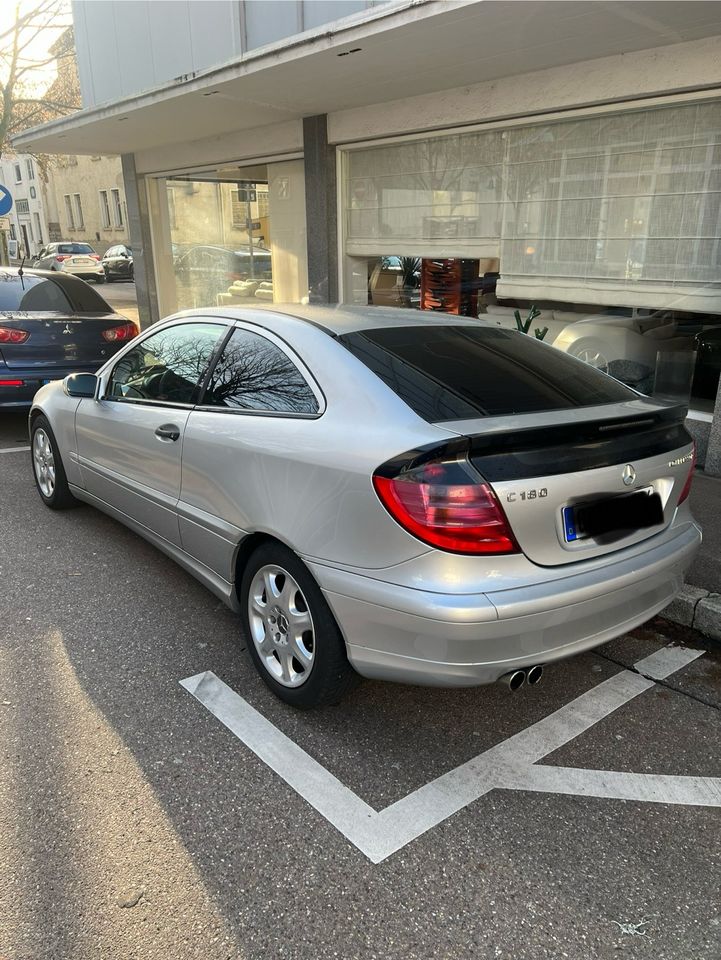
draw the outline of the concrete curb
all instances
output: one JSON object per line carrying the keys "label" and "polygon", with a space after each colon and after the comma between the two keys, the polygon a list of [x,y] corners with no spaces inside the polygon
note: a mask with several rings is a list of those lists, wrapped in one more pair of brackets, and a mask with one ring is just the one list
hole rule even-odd
{"label": "concrete curb", "polygon": [[672,603],[661,612],[661,616],[676,623],[693,628],[717,641],[721,641],[721,594],[712,593],[704,589],[687,584]]}

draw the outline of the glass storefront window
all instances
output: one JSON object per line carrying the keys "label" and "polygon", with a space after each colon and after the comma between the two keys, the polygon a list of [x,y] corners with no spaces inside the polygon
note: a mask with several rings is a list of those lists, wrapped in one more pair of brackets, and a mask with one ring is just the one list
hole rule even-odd
{"label": "glass storefront window", "polygon": [[344,157],[344,284],[347,301],[435,310],[483,318],[498,325],[517,330],[516,310],[525,326],[532,306],[540,311],[528,325],[528,333],[592,365],[641,392],[688,402],[693,409],[712,413],[721,371],[721,100],[699,102],[435,135],[348,149]]}
{"label": "glass storefront window", "polygon": [[303,161],[284,161],[279,163],[220,167],[214,170],[181,174],[157,180],[154,251],[160,284],[163,315],[190,308],[253,305],[264,302],[299,302],[308,297]]}

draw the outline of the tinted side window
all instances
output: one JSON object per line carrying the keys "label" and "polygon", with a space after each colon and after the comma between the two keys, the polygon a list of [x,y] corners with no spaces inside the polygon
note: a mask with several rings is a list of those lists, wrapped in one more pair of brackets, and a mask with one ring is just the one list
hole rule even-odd
{"label": "tinted side window", "polygon": [[637,398],[636,393],[588,365],[523,334],[482,325],[477,327],[445,325],[395,327],[356,332],[339,337],[340,342],[371,369],[418,414],[429,422],[563,409],[626,401]]}
{"label": "tinted side window", "polygon": [[148,400],[191,404],[197,402],[200,386],[216,344],[226,328],[222,324],[189,323],[166,329],[148,337],[122,357],[113,370],[105,396],[130,400]]}
{"label": "tinted side window", "polygon": [[285,353],[264,337],[249,331],[237,328],[226,345],[211,377],[203,402],[206,405],[252,411],[267,411],[312,414],[318,412],[318,401],[301,373]]}

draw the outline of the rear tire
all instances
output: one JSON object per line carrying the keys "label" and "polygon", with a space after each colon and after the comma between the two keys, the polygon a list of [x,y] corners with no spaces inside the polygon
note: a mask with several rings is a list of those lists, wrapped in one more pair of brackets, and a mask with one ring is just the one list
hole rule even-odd
{"label": "rear tire", "polygon": [[242,574],[239,592],[242,624],[251,658],[261,677],[274,694],[286,703],[301,709],[316,708],[337,702],[360,681],[348,661],[344,641],[334,617],[321,591],[306,567],[294,553],[280,544],[268,542],[257,548],[250,557]]}
{"label": "rear tire", "polygon": [[41,415],[33,420],[31,430],[31,461],[37,490],[46,506],[55,510],[63,510],[79,506],[79,502],[70,491],[55,436],[45,415]]}

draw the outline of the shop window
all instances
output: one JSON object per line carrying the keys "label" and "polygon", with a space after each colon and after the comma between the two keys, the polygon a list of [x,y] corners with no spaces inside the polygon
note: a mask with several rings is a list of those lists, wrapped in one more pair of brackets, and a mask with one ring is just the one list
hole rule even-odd
{"label": "shop window", "polygon": [[295,160],[244,168],[236,166],[188,174],[157,181],[159,188],[155,212],[159,230],[164,230],[169,242],[155,247],[155,256],[160,260],[157,271],[166,284],[161,289],[163,312],[195,307],[252,306],[264,302],[297,302],[308,297],[303,162]]}

